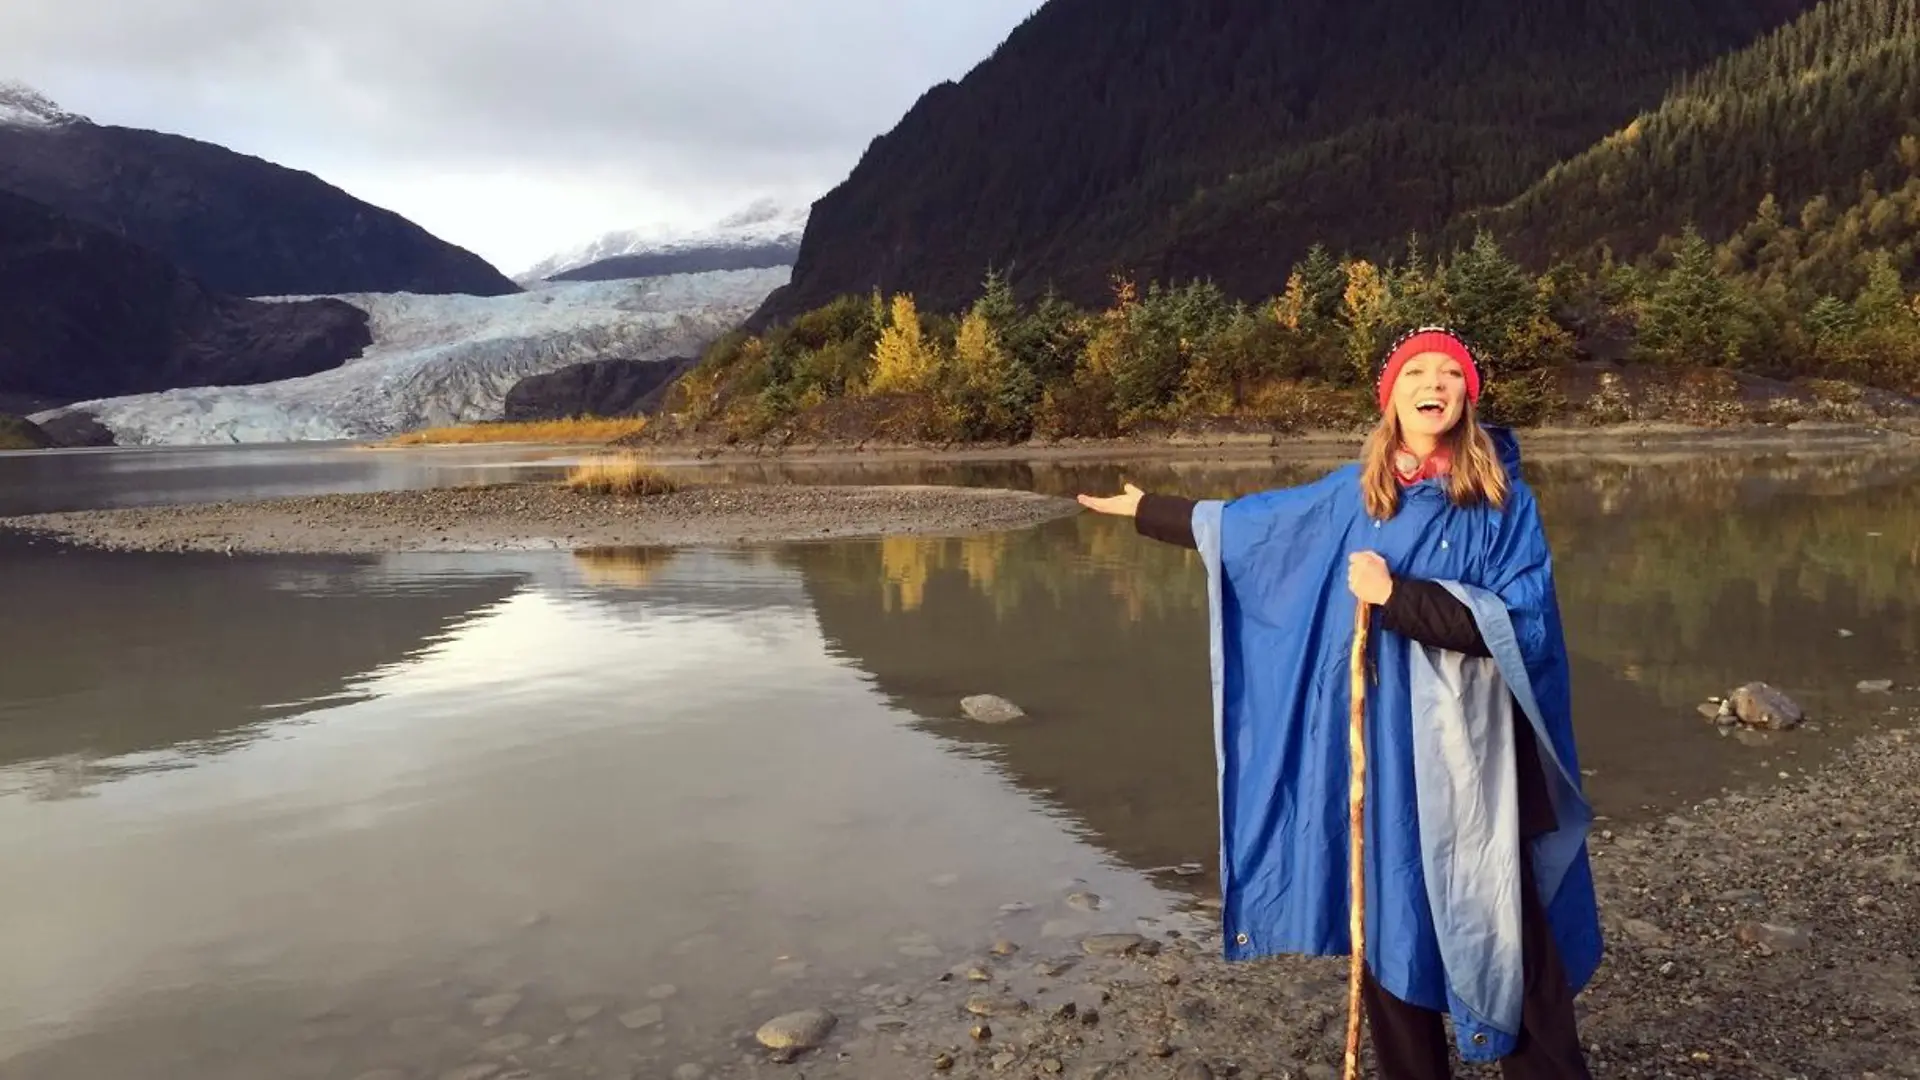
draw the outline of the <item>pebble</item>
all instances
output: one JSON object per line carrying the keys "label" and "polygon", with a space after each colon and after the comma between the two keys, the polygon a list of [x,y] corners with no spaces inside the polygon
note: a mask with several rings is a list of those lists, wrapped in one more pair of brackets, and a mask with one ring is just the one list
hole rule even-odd
{"label": "pebble", "polygon": [[1142,935],[1131,933],[1108,933],[1091,935],[1082,940],[1082,949],[1090,955],[1109,956],[1131,955],[1141,950],[1147,941]]}
{"label": "pebble", "polygon": [[492,1080],[502,1072],[504,1067],[495,1063],[476,1063],[463,1066],[441,1073],[439,1080]]}
{"label": "pebble", "polygon": [[520,1003],[522,999],[520,994],[509,992],[482,998],[473,1002],[470,1007],[474,1014],[496,1022],[512,1012]]}
{"label": "pebble", "polygon": [[702,1080],[707,1075],[704,1067],[696,1063],[686,1063],[676,1067],[672,1074],[673,1080]]}
{"label": "pebble", "polygon": [[569,1021],[575,1024],[585,1023],[600,1015],[604,1007],[598,1004],[577,1004],[566,1008],[565,1013]]}
{"label": "pebble", "polygon": [[1745,944],[1756,945],[1768,950],[1797,950],[1811,947],[1811,935],[1806,931],[1797,927],[1753,921],[1744,921],[1736,925],[1735,938]]}
{"label": "pebble", "polygon": [[1877,679],[1875,680],[1863,680],[1857,684],[1857,691],[1865,693],[1887,693],[1891,691],[1894,685],[1891,679]]}
{"label": "pebble", "polygon": [[660,1024],[665,1017],[661,1005],[654,1004],[636,1008],[620,1015],[617,1020],[622,1026],[630,1030],[638,1030]]}
{"label": "pebble", "polygon": [[1019,945],[1007,939],[1000,939],[993,943],[990,950],[994,955],[1003,957],[1013,955],[1019,951]]}
{"label": "pebble", "polygon": [[1181,1065],[1175,1074],[1175,1080],[1213,1080],[1213,1073],[1211,1069],[1205,1062],[1197,1060],[1189,1060]]}
{"label": "pebble", "polygon": [[1096,912],[1103,909],[1106,905],[1102,897],[1092,892],[1083,890],[1070,893],[1065,899],[1065,903],[1069,906],[1086,912]]}
{"label": "pebble", "polygon": [[496,1056],[510,1054],[531,1045],[533,1041],[531,1036],[520,1033],[514,1033],[497,1037],[481,1045],[481,1052]]}
{"label": "pebble", "polygon": [[758,1042],[771,1049],[812,1049],[824,1042],[837,1023],[837,1017],[828,1010],[817,1008],[787,1013],[767,1021],[754,1033]]}
{"label": "pebble", "polygon": [[646,995],[650,1000],[663,1001],[676,997],[678,990],[674,984],[660,984],[647,989]]}
{"label": "pebble", "polygon": [[1009,995],[987,995],[977,994],[969,997],[964,1006],[967,1012],[981,1016],[1001,1016],[1015,1014],[1026,1011],[1030,1007],[1026,1001]]}
{"label": "pebble", "polygon": [[991,1066],[996,1071],[1002,1071],[1011,1066],[1017,1059],[1017,1055],[1011,1052],[1002,1052],[991,1058]]}

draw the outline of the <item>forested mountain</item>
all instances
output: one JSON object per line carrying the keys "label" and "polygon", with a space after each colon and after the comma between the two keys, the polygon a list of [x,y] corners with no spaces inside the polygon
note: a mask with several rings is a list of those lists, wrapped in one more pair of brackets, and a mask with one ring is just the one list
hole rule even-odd
{"label": "forested mountain", "polygon": [[1920,219],[1920,3],[1915,0],[1842,0],[1823,4],[1794,23],[1682,80],[1659,106],[1548,173],[1515,201],[1493,212],[1463,215],[1441,239],[1464,245],[1478,228],[1490,228],[1521,260],[1537,265],[1607,250],[1619,257],[1642,255],[1691,224],[1714,241],[1737,237],[1731,261],[1783,285],[1812,292],[1851,292],[1865,281],[1861,253],[1879,245],[1893,250],[1896,265],[1911,269]]}
{"label": "forested mountain", "polygon": [[1279,292],[1290,265],[1318,241],[1337,251],[1378,254],[1415,231],[1431,236],[1464,211],[1501,205],[1521,194],[1551,168],[1656,104],[1681,75],[1746,45],[1812,6],[1811,0],[1322,0],[1196,0],[1050,0],[961,82],[931,89],[813,209],[790,287],[771,299],[757,321],[788,317],[849,292],[908,291],[930,306],[949,310],[974,298],[987,267],[1010,268],[1018,291],[1028,297],[1052,282],[1068,300],[1102,300],[1115,271],[1160,281],[1205,276],[1243,299]]}
{"label": "forested mountain", "polygon": [[[1486,408],[1499,422],[1909,423],[1920,403],[1920,303],[1911,281],[1920,263],[1920,0],[1829,0],[1793,21],[1677,76],[1659,102],[1620,116],[1617,128],[1495,201],[1560,135],[1540,118],[1558,114],[1573,128],[1594,119],[1557,97],[1567,85],[1623,87],[1635,80],[1556,74],[1533,54],[1500,54],[1479,84],[1456,80],[1455,102],[1383,113],[1317,143],[1275,136],[1273,166],[1188,197],[1175,180],[1190,163],[1149,156],[1131,166],[1129,198],[1060,206],[1058,225],[1002,241],[993,199],[1030,214],[1053,181],[1036,173],[1032,199],[1007,187],[939,230],[944,179],[898,192],[924,229],[897,233],[864,264],[821,270],[840,255],[816,230],[847,212],[817,205],[788,302],[840,279],[845,290],[793,318],[770,319],[718,344],[686,378],[674,422],[729,437],[970,440],[1123,435],[1175,429],[1277,430],[1366,426],[1376,411],[1367,388],[1382,348],[1404,328],[1441,320],[1469,336],[1493,372]],[[1288,171],[1335,149],[1344,189],[1316,188]],[[1447,139],[1480,147],[1469,168],[1403,172],[1421,154],[1452,154]],[[1490,109],[1488,124],[1416,125],[1383,142],[1375,136],[1415,115],[1466,117],[1470,102]],[[1062,152],[1070,169],[1107,141],[1100,128]],[[990,154],[952,168],[986,186],[997,177]],[[985,70],[1033,44],[1032,23]],[[1690,26],[1733,33],[1690,3]],[[1193,50],[1209,43],[1206,22],[1188,29]],[[897,140],[869,162],[908,154]],[[880,201],[872,229],[885,229],[890,205]],[[1604,50],[1587,60],[1611,73]],[[961,109],[964,87],[943,92]]]}

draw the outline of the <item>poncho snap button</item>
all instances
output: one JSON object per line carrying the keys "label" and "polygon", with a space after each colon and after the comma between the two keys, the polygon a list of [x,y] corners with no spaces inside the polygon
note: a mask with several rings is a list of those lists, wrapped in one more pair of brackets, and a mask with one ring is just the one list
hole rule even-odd
{"label": "poncho snap button", "polygon": [[1247,945],[1249,942],[1249,936],[1244,932],[1236,935],[1236,942],[1241,945]]}
{"label": "poncho snap button", "polygon": [[1488,1041],[1485,1033],[1474,1033],[1471,1040],[1477,1045],[1484,1045]]}

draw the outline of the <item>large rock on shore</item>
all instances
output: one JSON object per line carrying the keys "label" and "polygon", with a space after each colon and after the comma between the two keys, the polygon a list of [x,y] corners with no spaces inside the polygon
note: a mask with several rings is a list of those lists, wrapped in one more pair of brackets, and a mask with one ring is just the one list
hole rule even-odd
{"label": "large rock on shore", "polygon": [[584,362],[522,379],[506,393],[503,417],[508,421],[530,421],[562,419],[575,416],[597,416],[608,417],[645,415],[657,409],[671,383],[696,362],[683,356],[659,360],[609,359]]}
{"label": "large rock on shore", "polygon": [[1763,682],[1754,682],[1736,689],[1729,697],[1731,709],[1741,722],[1749,726],[1774,730],[1782,730],[1798,726],[1804,720],[1804,713],[1800,706],[1781,691]]}

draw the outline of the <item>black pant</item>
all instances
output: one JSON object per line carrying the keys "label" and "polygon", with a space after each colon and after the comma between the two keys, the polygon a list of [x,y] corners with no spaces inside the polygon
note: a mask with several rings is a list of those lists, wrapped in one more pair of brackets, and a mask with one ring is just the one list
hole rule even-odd
{"label": "black pant", "polygon": [[[1525,982],[1521,1031],[1514,1051],[1501,1060],[1502,1074],[1509,1080],[1591,1080],[1578,1037],[1572,994],[1533,879],[1531,860],[1523,843],[1521,862],[1522,945]],[[1448,1080],[1451,1074],[1451,1048],[1440,1013],[1405,1003],[1381,987],[1368,969],[1364,974],[1362,992],[1370,1032],[1383,1080]]]}

